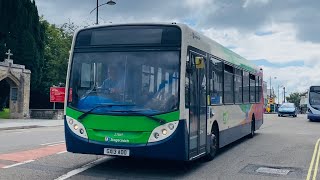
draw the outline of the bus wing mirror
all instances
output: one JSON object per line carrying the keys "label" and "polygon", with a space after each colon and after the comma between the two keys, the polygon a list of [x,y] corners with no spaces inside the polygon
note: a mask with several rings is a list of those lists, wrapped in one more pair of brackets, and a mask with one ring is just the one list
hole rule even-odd
{"label": "bus wing mirror", "polygon": [[195,57],[195,62],[197,70],[198,69],[203,69],[205,66],[204,62],[204,58],[202,57]]}

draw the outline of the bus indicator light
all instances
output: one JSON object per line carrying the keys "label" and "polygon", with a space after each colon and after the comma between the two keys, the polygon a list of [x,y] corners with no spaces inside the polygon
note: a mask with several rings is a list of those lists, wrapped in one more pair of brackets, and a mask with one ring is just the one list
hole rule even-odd
{"label": "bus indicator light", "polygon": [[158,135],[160,134],[156,132],[155,134],[154,132],[154,136],[157,140],[158,139],[160,135]]}
{"label": "bus indicator light", "polygon": [[76,123],[74,126],[75,131],[76,129],[77,131],[79,127]]}
{"label": "bus indicator light", "polygon": [[168,126],[169,129],[172,130],[174,129],[174,124],[170,123]]}

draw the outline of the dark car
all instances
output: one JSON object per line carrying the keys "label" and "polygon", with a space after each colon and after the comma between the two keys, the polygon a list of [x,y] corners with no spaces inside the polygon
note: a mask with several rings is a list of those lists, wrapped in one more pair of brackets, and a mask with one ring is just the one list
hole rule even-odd
{"label": "dark car", "polygon": [[292,103],[285,103],[281,105],[278,110],[278,114],[279,118],[281,115],[281,117],[284,116],[290,116],[297,117],[297,110],[296,106]]}

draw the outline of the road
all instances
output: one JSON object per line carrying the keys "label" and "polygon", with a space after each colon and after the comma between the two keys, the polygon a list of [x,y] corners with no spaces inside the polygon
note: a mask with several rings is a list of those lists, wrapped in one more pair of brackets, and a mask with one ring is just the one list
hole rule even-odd
{"label": "road", "polygon": [[[218,155],[213,161],[207,162],[198,161],[191,163],[185,163],[168,161],[127,159],[92,155],[82,155],[69,153],[65,152],[63,127],[52,127],[4,131],[0,131],[0,179],[10,180],[23,179],[55,179],[59,177],[62,179],[95,179],[99,180],[114,179],[221,179],[231,180],[238,179],[244,180],[253,179],[260,179],[264,180],[275,179],[306,179],[316,143],[320,136],[320,122],[309,122],[304,115],[299,115],[298,118],[292,118],[284,117],[280,118],[275,115],[265,115],[265,120],[263,126],[257,132],[253,139],[244,138],[222,149]],[[320,179],[320,169],[317,178]],[[268,169],[268,173],[263,171]]]}

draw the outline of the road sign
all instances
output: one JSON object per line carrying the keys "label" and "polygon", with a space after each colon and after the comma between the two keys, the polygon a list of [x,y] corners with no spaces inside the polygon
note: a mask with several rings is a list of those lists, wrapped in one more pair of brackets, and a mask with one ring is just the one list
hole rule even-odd
{"label": "road sign", "polygon": [[[51,87],[50,90],[50,102],[57,102],[64,103],[65,95],[65,87]],[[71,101],[72,93],[71,88],[70,91],[69,101]]]}

